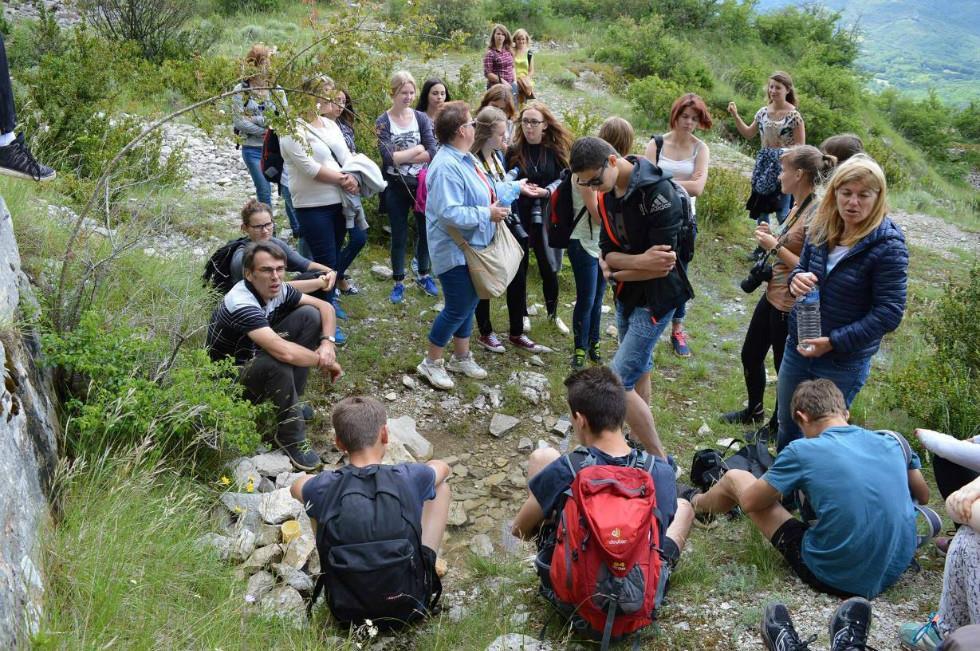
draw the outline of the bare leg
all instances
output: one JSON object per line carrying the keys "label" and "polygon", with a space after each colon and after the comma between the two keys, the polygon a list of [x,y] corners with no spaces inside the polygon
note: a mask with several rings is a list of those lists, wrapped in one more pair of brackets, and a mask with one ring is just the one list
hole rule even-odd
{"label": "bare leg", "polygon": [[528,462],[528,481],[551,463],[561,456],[559,451],[551,447],[539,448],[535,450],[530,454]]}
{"label": "bare leg", "polygon": [[462,338],[454,337],[453,341],[454,343],[454,353],[457,358],[463,358],[468,356],[470,348],[470,337]]}
{"label": "bare leg", "polygon": [[443,537],[447,523],[451,497],[450,486],[444,481],[436,489],[435,498],[424,503],[421,520],[422,533],[421,538],[422,544],[438,553]]}
{"label": "bare leg", "polygon": [[[692,505],[696,513],[726,513],[736,506],[741,506],[740,501],[742,493],[757,480],[750,472],[739,470],[728,470],[721,480],[706,493],[697,495],[693,499]],[[778,501],[772,505],[764,509],[756,511],[745,511],[746,514],[767,539],[771,539],[773,535],[792,516]]]}
{"label": "bare leg", "polygon": [[[626,392],[626,401],[627,405],[626,420],[630,427],[631,433],[644,447],[650,453],[662,458],[666,458],[666,452],[663,447],[656,429],[654,420],[648,404],[635,389]],[[639,383],[636,388],[639,389]]]}
{"label": "bare leg", "polygon": [[674,519],[666,532],[666,537],[670,538],[677,546],[679,551],[683,551],[686,542],[695,517],[694,509],[688,501],[683,499],[677,499],[676,504],[676,511]]}
{"label": "bare leg", "polygon": [[649,406],[651,397],[651,378],[650,373],[643,373],[637,381],[634,387],[634,389],[647,406]]}
{"label": "bare leg", "polygon": [[443,358],[444,347],[435,346],[430,341],[428,345],[427,358],[429,362],[435,362]]}

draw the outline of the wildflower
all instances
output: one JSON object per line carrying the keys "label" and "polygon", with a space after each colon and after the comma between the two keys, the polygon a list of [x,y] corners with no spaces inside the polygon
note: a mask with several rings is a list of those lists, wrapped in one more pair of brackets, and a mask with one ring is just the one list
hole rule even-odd
{"label": "wildflower", "polygon": [[229,477],[222,475],[219,481],[220,485],[226,486],[230,485],[231,481]]}
{"label": "wildflower", "polygon": [[253,478],[250,477],[245,487],[245,491],[249,493],[255,492],[254,491],[255,487]]}

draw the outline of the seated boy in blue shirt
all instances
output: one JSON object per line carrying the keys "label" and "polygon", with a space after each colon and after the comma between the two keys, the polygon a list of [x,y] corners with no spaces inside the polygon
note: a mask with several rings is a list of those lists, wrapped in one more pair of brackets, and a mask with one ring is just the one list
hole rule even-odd
{"label": "seated boy in blue shirt", "polygon": [[[640,466],[636,461],[637,455],[646,455],[630,447],[621,431],[626,415],[626,393],[617,375],[606,366],[596,366],[573,373],[565,382],[573,429],[579,441],[598,464],[623,466]],[[512,524],[512,534],[528,541],[537,536],[542,526],[550,521],[564,504],[563,497],[574,480],[572,472],[557,450],[551,447],[538,449],[531,453],[528,464],[528,482],[529,494]],[[663,522],[668,525],[662,542],[663,556],[671,567],[676,565],[694,519],[694,512],[686,500],[678,499],[673,468],[661,458],[655,457],[651,472]],[[550,564],[550,550],[541,550],[549,558],[541,558],[542,562]]]}
{"label": "seated boy in blue shirt", "polygon": [[[697,513],[725,514],[738,505],[780,552],[801,580],[818,591],[842,597],[855,595],[872,599],[896,581],[911,563],[916,547],[916,512],[911,499],[927,504],[930,492],[921,474],[919,458],[913,453],[908,465],[900,443],[887,433],[872,431],[848,424],[849,413],[840,390],[830,380],[820,379],[800,383],[788,408],[806,436],[789,444],[778,456],[768,472],[758,479],[746,471],[730,470],[704,495],[692,489],[685,491]],[[781,497],[800,489],[816,516],[812,524],[796,519],[780,504]]]}

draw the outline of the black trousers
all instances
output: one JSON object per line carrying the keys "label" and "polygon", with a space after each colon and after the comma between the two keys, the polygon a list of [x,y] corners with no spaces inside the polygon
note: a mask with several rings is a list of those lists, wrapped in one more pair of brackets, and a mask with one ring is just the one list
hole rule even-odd
{"label": "black trousers", "polygon": [[3,38],[0,34],[0,134],[13,132],[15,127],[16,119],[13,91],[9,73],[8,62]]}
{"label": "black trousers", "polygon": [[955,463],[933,453],[932,458],[935,478],[937,486],[944,501],[951,494],[977,478],[980,473]]}
{"label": "black trousers", "polygon": [[756,306],[746,334],[741,352],[741,358],[748,397],[748,408],[751,412],[762,405],[766,383],[765,368],[765,359],[771,347],[773,353],[775,370],[778,374],[788,333],[788,320],[789,314],[781,311],[772,306],[763,294]]}
{"label": "black trousers", "polygon": [[[305,439],[305,423],[302,413],[301,399],[305,391],[309,369],[290,365],[276,359],[262,349],[252,360],[241,368],[239,381],[245,386],[247,398],[254,403],[273,402],[277,411],[277,440],[282,446]],[[274,324],[273,329],[286,340],[313,350],[317,348],[321,331],[321,320],[319,311],[311,305],[298,307]]]}
{"label": "black trousers", "polygon": [[[523,333],[523,318],[526,313],[526,255],[523,263],[525,276],[522,282],[518,282],[517,276],[506,289],[506,298],[509,320],[509,335],[518,336]],[[490,315],[490,299],[482,299],[478,302],[475,313],[478,329],[481,336],[485,336],[494,331]]]}

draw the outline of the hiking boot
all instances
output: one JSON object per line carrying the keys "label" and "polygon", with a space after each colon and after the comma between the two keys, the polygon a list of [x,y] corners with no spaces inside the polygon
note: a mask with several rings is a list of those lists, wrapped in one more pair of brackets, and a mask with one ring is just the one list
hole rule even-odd
{"label": "hiking boot", "polygon": [[742,410],[724,413],[720,418],[721,422],[729,424],[738,424],[749,425],[762,423],[764,419],[764,406],[760,404],[755,407],[747,407]]}
{"label": "hiking boot", "polygon": [[508,337],[510,344],[519,349],[532,353],[538,353],[543,352],[543,347],[537,344],[526,335],[524,334],[518,336],[514,336],[512,335]]}
{"label": "hiking boot", "polygon": [[422,362],[417,366],[418,373],[430,383],[434,388],[442,390],[450,390],[454,388],[455,384],[446,371],[444,360],[440,359],[433,362],[429,362],[428,358],[424,358]]}
{"label": "hiking boot", "polygon": [[416,279],[415,282],[426,294],[433,297],[438,296],[439,290],[430,274]]}
{"label": "hiking boot", "polygon": [[926,624],[912,623],[902,623],[899,635],[902,649],[909,651],[932,651],[942,642],[942,636],[937,625],[938,617],[934,613]]}
{"label": "hiking boot", "polygon": [[571,362],[571,366],[573,370],[578,370],[584,368],[585,364],[586,353],[585,349],[577,348],[574,351],[573,356]]}
{"label": "hiking boot", "polygon": [[829,629],[831,644],[831,651],[862,651],[868,648],[866,644],[872,616],[872,607],[869,601],[860,597],[853,597],[840,604],[830,620]]}
{"label": "hiking boot", "polygon": [[600,349],[599,342],[595,342],[589,347],[588,354],[589,358],[593,363],[598,364],[602,364],[602,357]]}
{"label": "hiking boot", "polygon": [[796,631],[787,607],[781,603],[774,602],[767,605],[764,611],[761,623],[761,634],[766,648],[770,651],[805,651],[809,649],[809,645],[817,636],[812,637],[806,641],[802,641]]}
{"label": "hiking boot", "polygon": [[468,377],[475,379],[485,379],[487,376],[487,371],[478,365],[474,359],[472,353],[468,353],[465,357],[457,357],[454,353],[450,358],[446,366],[446,370],[457,373],[462,373]]}
{"label": "hiking boot", "polygon": [[555,327],[561,334],[566,335],[570,335],[570,330],[567,325],[563,322],[561,318],[556,315],[552,315],[550,319]]}
{"label": "hiking boot", "polygon": [[346,334],[342,331],[340,327],[335,327],[335,346],[339,347],[343,347],[347,342],[348,338]]}
{"label": "hiking boot", "polygon": [[8,145],[0,148],[0,174],[12,177],[43,182],[53,180],[56,176],[55,170],[36,161],[26,144],[23,134],[18,134],[14,140]]}
{"label": "hiking boot", "polygon": [[394,304],[399,304],[403,301],[405,288],[403,282],[396,282],[394,285],[389,297],[390,302]]}
{"label": "hiking boot", "polygon": [[477,341],[482,347],[491,352],[498,353],[504,353],[506,349],[500,340],[496,333],[492,332],[486,335],[482,335],[477,338]]}
{"label": "hiking boot", "polygon": [[687,334],[682,330],[672,332],[670,337],[674,352],[677,356],[684,357],[691,357],[691,352],[687,343]]}
{"label": "hiking boot", "polygon": [[289,458],[295,468],[304,471],[312,471],[322,464],[320,457],[314,452],[305,436],[300,441],[289,443],[285,443],[281,441],[277,433],[274,437],[274,441],[279,445]]}

